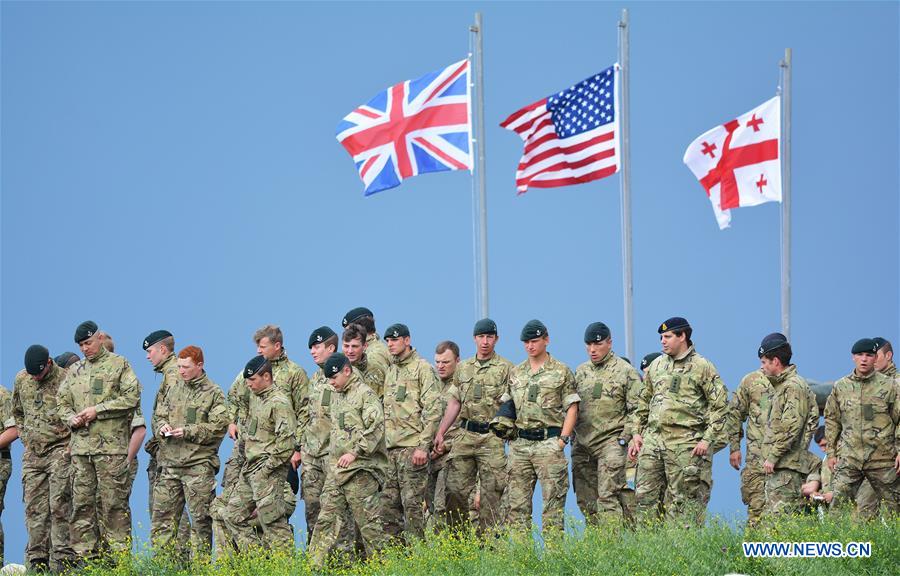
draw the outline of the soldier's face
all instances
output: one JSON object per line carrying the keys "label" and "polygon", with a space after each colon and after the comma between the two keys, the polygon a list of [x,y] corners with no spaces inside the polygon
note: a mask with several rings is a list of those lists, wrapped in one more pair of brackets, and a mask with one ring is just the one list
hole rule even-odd
{"label": "soldier's face", "polygon": [[764,356],[760,357],[761,368],[765,375],[771,377],[777,376],[780,372],[780,362],[776,362],[775,358],[770,359]]}
{"label": "soldier's face", "polygon": [[343,352],[348,358],[354,364],[360,361],[367,347],[367,343],[361,341],[361,340],[357,338],[349,341],[343,341],[342,348]]}
{"label": "soldier's face", "polygon": [[439,354],[435,354],[434,361],[436,369],[440,378],[443,380],[450,378],[455,373],[459,360],[455,355],[452,350],[447,350],[444,352]]}
{"label": "soldier's face", "polygon": [[869,374],[874,370],[876,357],[874,353],[866,352],[863,353],[853,354],[853,358],[856,368],[857,373],[864,376]]}
{"label": "soldier's face", "polygon": [[154,367],[159,365],[168,355],[168,351],[160,342],[148,347],[146,357]]}
{"label": "soldier's face", "polygon": [[339,392],[343,391],[346,388],[350,378],[351,372],[351,367],[345,365],[343,369],[330,379],[333,388]]}
{"label": "soldier's face", "polygon": [[410,337],[402,337],[398,338],[387,338],[386,342],[389,352],[392,356],[399,356],[409,347]]}
{"label": "soldier's face", "polygon": [[660,337],[663,353],[673,357],[679,355],[686,350],[686,332],[677,337],[673,331],[663,332]]}
{"label": "soldier's face", "polygon": [[47,365],[39,374],[35,375],[31,375],[31,378],[35,381],[39,382],[45,379],[47,375],[51,369],[53,364],[52,359],[48,361]]}
{"label": "soldier's face", "polygon": [[612,347],[612,338],[610,337],[600,342],[590,342],[586,344],[586,349],[591,362],[595,364],[599,362],[608,354]]}
{"label": "soldier's face", "polygon": [[544,354],[549,343],[549,337],[545,335],[540,337],[525,341],[523,344],[527,355],[531,358],[538,358]]}
{"label": "soldier's face", "polygon": [[823,452],[827,452],[827,443],[824,437],[817,444]]}
{"label": "soldier's face", "polygon": [[323,342],[320,342],[313,345],[310,349],[311,356],[316,364],[321,366],[335,350],[334,345],[327,345]]}
{"label": "soldier's face", "polygon": [[80,350],[84,356],[89,358],[95,356],[100,350],[102,343],[100,336],[95,334],[79,343]]}
{"label": "soldier's face", "polygon": [[893,356],[893,351],[888,352],[881,349],[876,353],[874,365],[875,370],[882,371],[889,365],[892,360]]}
{"label": "soldier's face", "polygon": [[267,372],[263,374],[257,374],[249,378],[245,378],[247,383],[252,392],[258,393],[268,388],[271,384],[271,374]]}
{"label": "soldier's face", "polygon": [[262,356],[271,361],[279,357],[282,351],[282,344],[279,342],[273,342],[267,337],[262,337],[257,343],[257,353]]}
{"label": "soldier's face", "polygon": [[495,334],[478,334],[474,339],[476,346],[476,354],[479,359],[485,359],[489,358],[493,355],[496,344],[498,340],[498,336]]}
{"label": "soldier's face", "polygon": [[203,362],[195,363],[192,358],[179,358],[177,361],[178,370],[180,375],[183,380],[188,381],[198,378],[203,373]]}

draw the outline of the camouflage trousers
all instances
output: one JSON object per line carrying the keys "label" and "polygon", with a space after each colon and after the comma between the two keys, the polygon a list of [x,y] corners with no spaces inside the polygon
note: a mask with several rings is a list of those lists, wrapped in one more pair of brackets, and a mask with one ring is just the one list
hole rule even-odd
{"label": "camouflage trousers", "polygon": [[665,516],[671,519],[689,517],[697,527],[703,524],[712,486],[712,469],[711,453],[704,456],[692,456],[695,444],[674,444],[670,446],[663,446],[659,440],[647,438],[639,455],[636,482],[636,499],[638,519],[645,522],[659,516],[660,502],[665,502]]}
{"label": "camouflage trousers", "polygon": [[766,476],[763,466],[764,461],[759,458],[750,458],[749,456],[741,472],[741,492],[742,502],[747,506],[748,516],[748,525],[756,525],[761,519],[766,506]]}
{"label": "camouflage trousers", "polygon": [[857,514],[860,519],[868,519],[876,517],[879,511],[881,500],[877,495],[868,480],[864,480],[860,486],[856,494]]}
{"label": "camouflage trousers", "polygon": [[427,490],[429,475],[429,462],[419,466],[413,465],[412,458],[414,447],[388,449],[388,466],[385,485],[382,492],[384,521],[384,529],[392,537],[398,539],[403,535],[408,541],[412,538],[424,538],[425,512],[427,504]]}
{"label": "camouflage trousers", "polygon": [[[873,463],[859,464],[841,458],[835,468],[832,483],[833,498],[831,504],[831,509],[841,508],[847,501],[852,501],[857,494],[863,481],[868,480],[875,494],[875,499],[879,504],[883,501],[884,505],[889,512],[900,515],[900,477],[891,463]],[[876,514],[879,508],[875,507]]]}
{"label": "camouflage trousers", "polygon": [[[496,525],[502,520],[501,509],[501,502],[507,482],[507,461],[503,441],[492,433],[484,434],[463,430],[453,445],[446,466],[446,503],[448,520],[452,526],[458,524],[466,518],[466,510],[470,520],[476,515],[481,532]],[[480,504],[478,512],[473,515],[474,503],[476,493],[480,494]]]}
{"label": "camouflage trousers", "polygon": [[[307,525],[307,545],[311,544],[321,508],[321,500],[326,481],[328,464],[327,457],[316,457],[304,454],[302,459],[301,478],[301,496],[305,504],[305,517]],[[354,552],[354,543],[357,537],[353,519],[348,508],[344,517],[340,523],[339,534],[332,547],[348,555]]]}
{"label": "camouflage trousers", "polygon": [[618,444],[618,438],[614,437],[606,440],[593,450],[586,446],[577,443],[571,450],[573,486],[578,505],[588,522],[595,522],[602,516],[631,520],[631,514],[626,495],[626,470],[627,448]]}
{"label": "camouflage trousers", "polygon": [[444,455],[437,459],[433,459],[430,466],[426,491],[426,526],[428,526],[433,530],[438,530],[443,523],[446,517],[446,488],[447,456]]}
{"label": "camouflage trousers", "polygon": [[131,516],[129,504],[129,469],[125,454],[108,455],[72,455],[72,514],[70,526],[72,547],[77,556],[82,559],[97,555],[100,551],[100,535],[104,534],[109,547],[114,551],[130,550],[131,541]]}
{"label": "camouflage trousers", "polygon": [[325,566],[329,554],[345,536],[345,524],[350,517],[353,531],[359,533],[366,556],[369,557],[390,543],[390,538],[383,528],[381,520],[383,503],[380,485],[373,474],[366,470],[359,470],[340,486],[332,477],[328,478],[321,496],[321,508],[313,534],[309,550],[310,566],[320,570]]}
{"label": "camouflage trousers", "polygon": [[222,482],[223,491],[212,501],[210,510],[213,526],[213,531],[216,553],[224,551],[236,551],[237,543],[235,537],[228,529],[225,519],[227,504],[235,489],[244,460],[236,442],[231,456],[225,463]]}
{"label": "camouflage trousers", "polygon": [[162,467],[155,483],[151,527],[151,541],[155,550],[180,556],[184,548],[184,541],[179,539],[183,529],[182,524],[185,513],[185,505],[190,512],[190,547],[192,559],[210,555],[212,542],[212,519],[210,515],[210,507],[215,496],[216,478],[216,467],[208,463],[185,467]]}
{"label": "camouflage trousers", "polygon": [[[288,520],[291,511],[286,500],[286,491],[293,495],[286,481],[288,463],[281,464],[273,470],[257,464],[252,470],[245,462],[226,503],[223,515],[226,528],[234,540],[238,550],[243,551],[260,546],[270,549],[292,549],[294,544],[293,533]],[[259,524],[260,532],[256,528],[255,523]]]}
{"label": "camouflage trousers", "polygon": [[[1,516],[4,507],[5,495],[8,481],[11,475],[12,469],[11,459],[3,458],[0,461],[0,514]],[[2,565],[5,551],[5,538],[2,526],[0,522],[0,565]]]}
{"label": "camouflage trousers", "polygon": [[75,558],[70,539],[70,518],[72,507],[71,478],[71,458],[66,452],[66,447],[57,447],[41,457],[28,449],[23,453],[22,476],[25,522],[28,533],[28,542],[25,552],[25,561],[28,566],[44,564],[58,571],[66,564],[71,563]]}
{"label": "camouflage trousers", "polygon": [[[147,469],[148,477],[148,487],[149,491],[148,500],[148,510],[151,520],[152,527],[153,521],[155,494],[155,488],[161,473],[162,467],[158,465],[155,455],[151,455]],[[182,547],[181,550],[182,555],[186,557],[188,550],[188,543],[191,542],[191,521],[188,515],[187,509],[183,507],[181,517],[178,523],[178,531],[175,542]],[[133,484],[137,470],[137,458],[133,462],[133,472],[130,479],[129,490],[129,496],[131,493],[131,485]]]}
{"label": "camouflage trousers", "polygon": [[765,476],[765,508],[767,519],[775,516],[800,512],[805,506],[806,501],[801,492],[806,474],[796,471],[782,468],[776,470],[771,474]]}
{"label": "camouflage trousers", "polygon": [[513,527],[530,530],[532,522],[532,501],[537,481],[540,481],[543,498],[542,525],[543,530],[553,529],[564,530],[564,507],[569,485],[567,460],[558,438],[550,438],[540,441],[532,441],[520,438],[511,442],[507,466],[507,492],[509,511],[509,522]]}

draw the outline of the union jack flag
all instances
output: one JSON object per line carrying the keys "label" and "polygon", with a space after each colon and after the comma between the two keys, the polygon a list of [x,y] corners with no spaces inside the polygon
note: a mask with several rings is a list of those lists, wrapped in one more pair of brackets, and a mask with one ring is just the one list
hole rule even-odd
{"label": "union jack flag", "polygon": [[420,174],[449,170],[472,169],[471,142],[471,121],[468,59],[414,80],[401,82],[381,92],[364,105],[360,106],[345,117],[337,127],[336,138],[353,158],[365,187],[365,196],[397,186],[405,179]]}

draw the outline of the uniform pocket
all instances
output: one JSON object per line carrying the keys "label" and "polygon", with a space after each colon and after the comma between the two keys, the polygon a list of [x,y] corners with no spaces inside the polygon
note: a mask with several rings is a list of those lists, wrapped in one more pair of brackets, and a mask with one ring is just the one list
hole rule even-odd
{"label": "uniform pocket", "polygon": [[874,409],[872,404],[862,404],[863,417],[866,421],[870,421],[874,420],[875,415],[874,413]]}
{"label": "uniform pocket", "polygon": [[91,389],[91,393],[96,396],[101,396],[104,391],[104,379],[97,377],[92,379]]}
{"label": "uniform pocket", "polygon": [[331,394],[331,389],[327,387],[323,389],[321,400],[321,404],[323,407],[330,406]]}
{"label": "uniform pocket", "polygon": [[397,387],[395,394],[395,400],[398,402],[402,402],[406,400],[407,394],[407,388],[405,384],[402,384]]}
{"label": "uniform pocket", "polygon": [[257,418],[253,418],[250,422],[249,429],[249,434],[251,435],[255,435],[257,431],[258,427],[258,420]]}
{"label": "uniform pocket", "polygon": [[186,414],[186,424],[197,424],[197,407],[188,407]]}

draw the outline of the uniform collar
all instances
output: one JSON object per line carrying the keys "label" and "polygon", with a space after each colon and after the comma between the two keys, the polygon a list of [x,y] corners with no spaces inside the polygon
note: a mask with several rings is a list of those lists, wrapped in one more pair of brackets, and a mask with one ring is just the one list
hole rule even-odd
{"label": "uniform collar", "polygon": [[770,383],[774,386],[782,384],[788,377],[793,376],[796,372],[796,365],[790,364],[786,369],[776,376],[767,376]]}
{"label": "uniform collar", "polygon": [[176,362],[174,353],[170,353],[165,359],[156,366],[154,366],[153,370],[158,373],[163,373],[168,369],[169,365]]}
{"label": "uniform collar", "polygon": [[101,345],[99,350],[97,354],[92,357],[88,358],[87,357],[87,361],[92,364],[97,362],[106,357],[108,353],[107,349]]}
{"label": "uniform collar", "polygon": [[600,361],[596,363],[591,362],[592,366],[596,368],[602,368],[606,366],[615,356],[615,355],[611,349]]}

